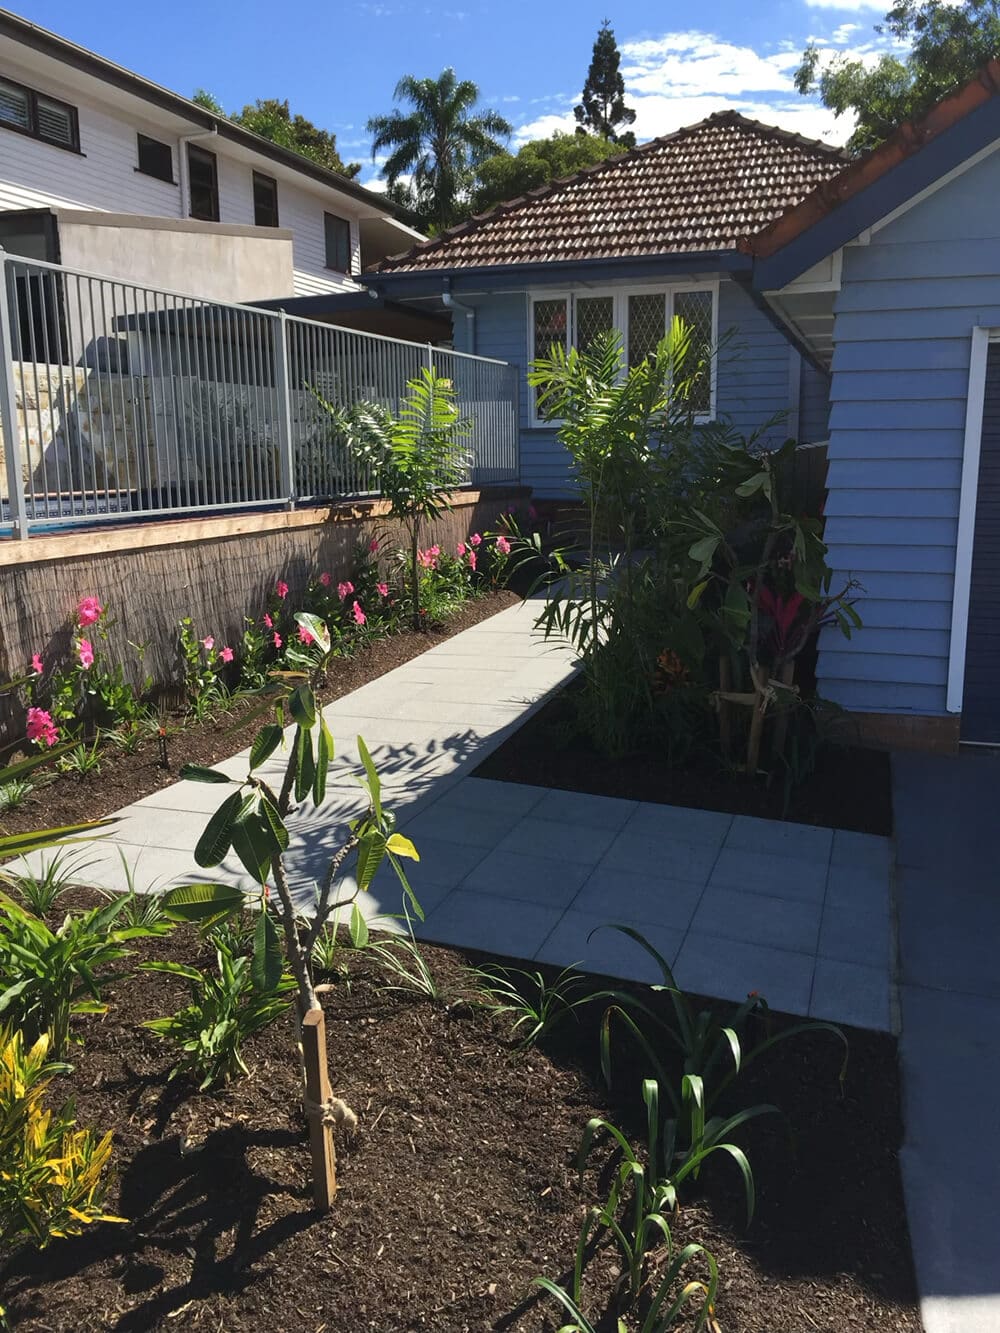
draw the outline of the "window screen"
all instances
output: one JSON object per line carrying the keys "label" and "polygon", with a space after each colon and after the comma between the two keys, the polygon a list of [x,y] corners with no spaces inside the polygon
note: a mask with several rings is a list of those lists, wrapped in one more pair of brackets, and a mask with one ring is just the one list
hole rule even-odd
{"label": "window screen", "polygon": [[173,180],[172,146],[141,134],[137,134],[138,171],[172,184]]}
{"label": "window screen", "polygon": [[665,334],[666,322],[666,298],[664,293],[631,294],[628,299],[628,363],[630,367],[636,366],[653,353]]}
{"label": "window screen", "polygon": [[189,143],[188,149],[190,204],[190,216],[198,220],[219,221],[219,211],[217,161],[215,154]]}
{"label": "window screen", "polygon": [[576,301],[576,331],[575,344],[580,351],[585,351],[597,337],[614,329],[614,298],[609,296],[579,297]]}
{"label": "window screen", "polygon": [[0,123],[29,131],[30,127],[29,91],[0,80]]}
{"label": "window screen", "polygon": [[325,235],[326,267],[344,273],[351,273],[351,242],[350,225],[348,221],[335,215],[324,213]]}
{"label": "window screen", "polygon": [[692,333],[692,355],[698,365],[698,377],[690,401],[692,409],[699,414],[709,413],[711,405],[711,367],[713,320],[713,295],[711,291],[675,292],[674,301],[674,315],[690,328]]}
{"label": "window screen", "polygon": [[255,171],[253,177],[254,221],[256,226],[275,227],[279,226],[278,215],[278,189],[276,180]]}
{"label": "window screen", "polygon": [[73,106],[7,80],[0,80],[0,126],[15,130],[54,145],[79,151],[79,136],[77,112]]}

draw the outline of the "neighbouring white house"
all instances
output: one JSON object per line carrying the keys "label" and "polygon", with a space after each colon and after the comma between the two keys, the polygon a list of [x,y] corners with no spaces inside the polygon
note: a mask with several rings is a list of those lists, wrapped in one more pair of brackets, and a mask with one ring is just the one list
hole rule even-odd
{"label": "neighbouring white house", "polygon": [[248,131],[193,102],[8,11],[0,10],[0,246],[13,253],[224,301],[327,297],[329,319],[339,296],[341,306],[373,304],[355,278],[363,268],[411,245],[419,236],[400,221],[385,197]]}

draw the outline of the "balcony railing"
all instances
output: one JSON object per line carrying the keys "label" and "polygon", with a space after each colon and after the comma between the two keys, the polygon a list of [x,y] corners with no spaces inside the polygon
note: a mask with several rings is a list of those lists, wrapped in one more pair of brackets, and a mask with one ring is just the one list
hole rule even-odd
{"label": "balcony railing", "polygon": [[452,381],[462,414],[471,421],[469,486],[518,481],[517,372],[504,362],[342,328],[249,306],[206,300],[0,253],[0,503],[0,536],[22,537],[76,525],[330,502],[374,495],[373,485],[334,429],[320,398],[341,407],[370,400],[395,410],[408,381],[428,366]]}

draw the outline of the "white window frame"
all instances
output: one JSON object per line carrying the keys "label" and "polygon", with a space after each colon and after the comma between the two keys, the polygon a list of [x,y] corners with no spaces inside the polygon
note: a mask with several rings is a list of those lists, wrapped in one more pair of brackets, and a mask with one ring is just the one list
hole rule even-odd
{"label": "white window frame", "polygon": [[[695,424],[708,424],[717,418],[717,357],[720,283],[718,279],[706,281],[690,281],[670,283],[654,282],[550,289],[540,288],[529,290],[526,364],[530,366],[537,354],[534,344],[535,332],[535,305],[540,302],[563,301],[567,304],[566,348],[576,345],[577,299],[613,298],[613,327],[621,334],[626,355],[628,346],[628,318],[629,298],[634,295],[664,295],[667,305],[665,328],[669,329],[674,313],[674,298],[677,294],[691,292],[710,292],[712,300],[711,342],[713,354],[711,360],[710,406],[708,412],[695,415]],[[536,394],[529,385],[529,401],[532,428],[557,428],[558,420],[539,418],[536,409]]]}
{"label": "white window frame", "polygon": [[977,326],[972,329],[961,481],[946,699],[946,712],[961,715],[963,704],[967,641],[982,435],[984,421],[987,360],[990,346],[1000,342],[1000,327]]}

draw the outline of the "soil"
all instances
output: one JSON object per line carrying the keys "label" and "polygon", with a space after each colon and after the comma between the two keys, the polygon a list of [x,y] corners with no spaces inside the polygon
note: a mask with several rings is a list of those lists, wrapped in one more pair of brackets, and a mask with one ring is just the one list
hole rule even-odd
{"label": "soil", "polygon": [[[132,755],[104,746],[99,778],[57,774],[49,784],[39,784],[22,806],[0,815],[0,832],[17,833],[99,819],[176,781],[180,768],[186,763],[210,765],[228,758],[250,744],[261,724],[259,717],[250,716],[258,701],[252,698],[235,701],[224,713],[200,723],[181,715],[168,719],[167,751],[169,768],[162,767],[155,737]],[[323,705],[355,690],[450,637],[520,601],[512,591],[496,591],[469,602],[445,622],[421,632],[406,630],[372,642],[353,656],[337,659],[315,692]]]}
{"label": "soil", "polygon": [[787,805],[783,784],[750,777],[724,769],[711,756],[705,756],[682,768],[671,766],[661,754],[644,750],[617,760],[599,753],[572,725],[572,700],[565,689],[535,714],[476,769],[473,776],[581,792],[837,828],[889,836],[893,828],[889,754],[856,746],[829,743],[818,751],[815,771],[791,791]]}
{"label": "soil", "polygon": [[[250,1075],[217,1094],[199,1094],[180,1079],[168,1083],[170,1052],[139,1024],[185,1002],[184,985],[168,975],[144,974],[108,988],[109,1014],[77,1021],[73,1072],[54,1083],[51,1097],[73,1096],[80,1125],[114,1129],[117,1182],[108,1203],[129,1222],[12,1255],[0,1276],[0,1291],[14,1327],[28,1333],[133,1333],[155,1329],[299,1333],[473,1333],[550,1333],[561,1324],[553,1302],[529,1285],[538,1273],[567,1284],[584,1207],[596,1198],[597,1171],[587,1171],[581,1191],[572,1162],[587,1118],[600,1113],[640,1133],[642,1118],[633,1095],[641,1071],[626,1053],[616,1067],[615,1096],[604,1090],[597,1065],[600,1001],[591,1001],[533,1050],[517,1051],[508,1021],[475,1003],[467,965],[484,959],[430,946],[423,952],[441,991],[439,1001],[386,990],[386,975],[370,952],[344,950],[346,973],[324,997],[334,1090],[359,1113],[359,1131],[338,1144],[340,1191],[333,1210],[322,1216],[311,1207],[308,1151],[290,1016],[257,1036],[244,1048]],[[737,1135],[752,1160],[759,1192],[756,1219],[744,1231],[742,1193],[731,1165],[710,1166],[671,1224],[676,1245],[697,1239],[715,1254],[721,1275],[717,1315],[724,1333],[920,1333],[898,1166],[900,1123],[895,1041],[883,1035],[849,1031],[850,1057],[842,1093],[838,1081],[843,1048],[828,1032],[797,1035],[748,1068],[739,1089],[740,1106],[773,1101],[784,1114],[754,1120]],[[617,1271],[614,1252],[602,1244],[585,1268],[587,1303],[601,1333],[614,1328],[606,1313]],[[208,966],[210,951],[191,927],[139,944],[133,961],[155,956]],[[73,890],[58,906],[91,902],[87,890]]]}

